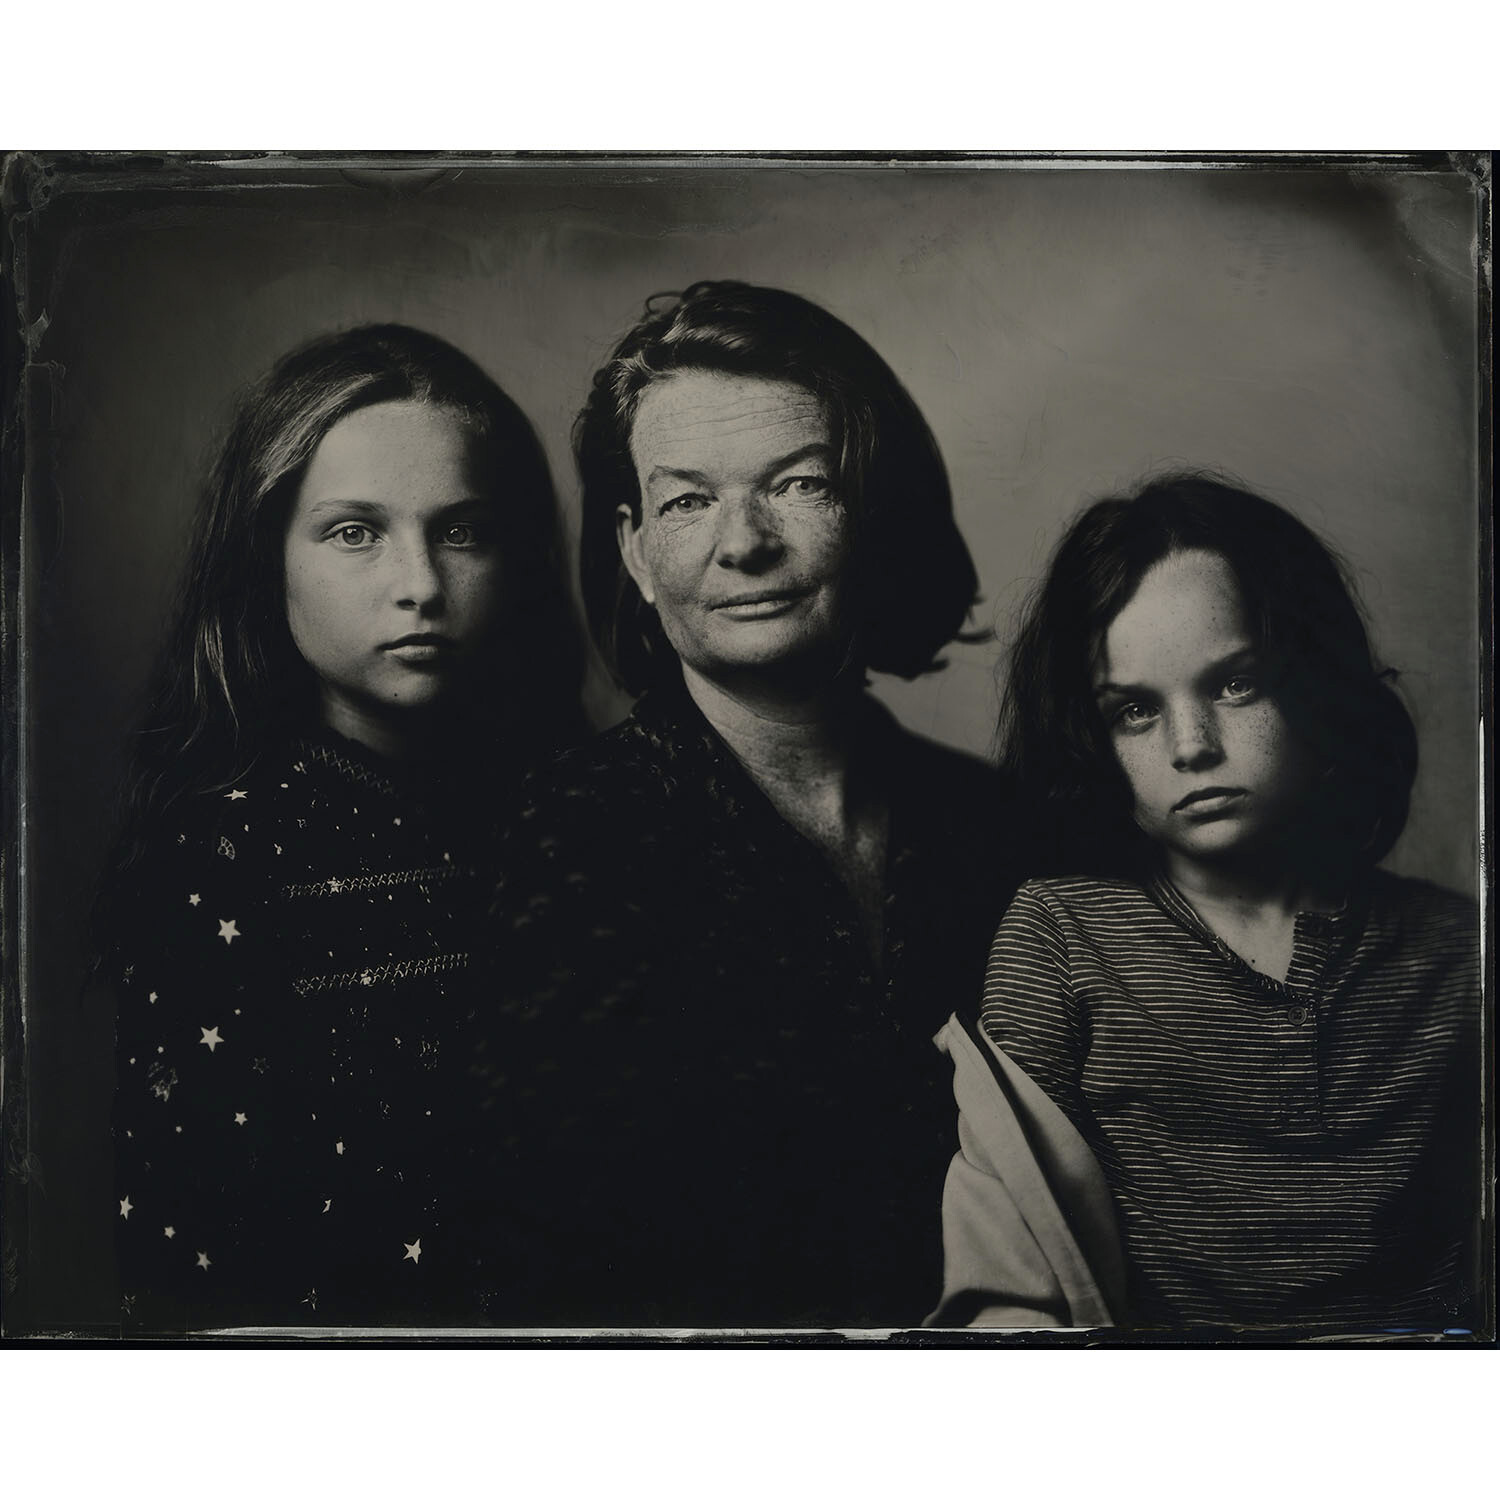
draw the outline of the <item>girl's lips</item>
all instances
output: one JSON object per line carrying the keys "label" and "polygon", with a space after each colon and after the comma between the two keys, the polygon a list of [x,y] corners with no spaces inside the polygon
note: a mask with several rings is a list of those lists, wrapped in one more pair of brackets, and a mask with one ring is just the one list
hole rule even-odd
{"label": "girl's lips", "polygon": [[435,635],[419,636],[414,635],[402,638],[386,645],[382,649],[388,654],[408,664],[416,665],[438,661],[453,648],[450,638]]}
{"label": "girl's lips", "polygon": [[1190,794],[1177,803],[1174,810],[1192,816],[1209,816],[1229,810],[1246,795],[1243,789],[1225,788],[1211,788]]}

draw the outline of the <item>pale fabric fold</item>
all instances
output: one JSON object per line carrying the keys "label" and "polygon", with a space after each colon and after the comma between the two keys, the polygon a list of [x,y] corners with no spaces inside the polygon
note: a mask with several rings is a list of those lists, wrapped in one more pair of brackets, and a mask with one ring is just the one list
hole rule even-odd
{"label": "pale fabric fold", "polygon": [[933,1040],[953,1061],[960,1148],[949,1167],[943,1198],[944,1280],[942,1299],[927,1324],[1023,1328],[1108,1326],[1116,1322],[1124,1309],[1125,1267],[1112,1201],[1103,1173],[1087,1144],[1065,1115],[1014,1061],[979,1032],[971,1032],[953,1015]]}

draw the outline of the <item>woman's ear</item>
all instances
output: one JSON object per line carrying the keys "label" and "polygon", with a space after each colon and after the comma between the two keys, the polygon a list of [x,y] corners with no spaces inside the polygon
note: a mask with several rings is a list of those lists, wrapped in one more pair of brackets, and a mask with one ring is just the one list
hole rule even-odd
{"label": "woman's ear", "polygon": [[646,602],[654,606],[655,594],[643,549],[641,527],[629,505],[623,504],[617,508],[616,523],[617,543],[623,564]]}

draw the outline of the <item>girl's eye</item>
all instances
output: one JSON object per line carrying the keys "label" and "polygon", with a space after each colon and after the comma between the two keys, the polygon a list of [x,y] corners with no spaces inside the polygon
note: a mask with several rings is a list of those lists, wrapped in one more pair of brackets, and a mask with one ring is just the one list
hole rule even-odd
{"label": "girl's eye", "polygon": [[1113,719],[1114,726],[1127,731],[1140,729],[1148,726],[1155,720],[1155,711],[1150,705],[1132,701],[1123,705],[1116,710]]}
{"label": "girl's eye", "polygon": [[778,496],[812,499],[822,497],[828,494],[831,488],[829,480],[821,476],[813,475],[800,475],[791,477],[778,486],[775,492]]}
{"label": "girl's eye", "polygon": [[707,496],[691,493],[667,499],[660,508],[660,514],[666,514],[675,510],[682,513],[691,513],[705,510],[710,503]]}
{"label": "girl's eye", "polygon": [[1223,698],[1234,701],[1247,701],[1257,694],[1257,683],[1248,676],[1241,675],[1232,678],[1225,682],[1221,691]]}
{"label": "girl's eye", "polygon": [[455,523],[445,528],[442,534],[442,539],[446,545],[459,548],[470,548],[475,546],[482,540],[479,528],[474,523]]}
{"label": "girl's eye", "polygon": [[374,539],[374,534],[369,527],[354,522],[335,529],[333,538],[348,548],[362,548]]}

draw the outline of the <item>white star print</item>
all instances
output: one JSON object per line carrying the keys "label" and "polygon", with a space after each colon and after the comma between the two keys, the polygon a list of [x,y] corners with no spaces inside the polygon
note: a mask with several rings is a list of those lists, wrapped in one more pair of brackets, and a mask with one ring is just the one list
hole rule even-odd
{"label": "white star print", "polygon": [[124,1199],[120,1200],[120,1216],[128,1220],[129,1215],[134,1206],[127,1195]]}
{"label": "white star print", "polygon": [[330,1211],[332,1200],[331,1198],[324,1201],[322,1212],[326,1213]]}
{"label": "white star print", "polygon": [[197,1253],[197,1266],[206,1271],[209,1267],[211,1262],[205,1251],[201,1251]]}
{"label": "white star print", "polygon": [[344,1143],[340,1140],[336,1142],[335,1148],[336,1153],[340,1155],[344,1154]]}
{"label": "white star print", "polygon": [[191,893],[188,898],[189,905],[195,907],[200,904],[201,896],[197,893]]}
{"label": "white star print", "polygon": [[200,1044],[207,1045],[212,1055],[217,1045],[223,1041],[218,1032],[218,1026],[212,1028],[200,1028],[201,1033]]}
{"label": "white star print", "polygon": [[158,992],[152,990],[148,995],[148,1002],[154,1004],[158,998]]}
{"label": "white star print", "polygon": [[316,1311],[317,1301],[317,1293],[314,1287],[302,1301],[304,1304],[309,1305],[314,1312]]}
{"label": "white star print", "polygon": [[175,1228],[169,1225],[165,1227],[163,1232],[165,1237],[170,1238],[168,1239],[175,1237]]}
{"label": "white star print", "polygon": [[220,929],[218,935],[225,940],[227,946],[232,944],[233,939],[243,935],[237,930],[236,919],[218,919]]}
{"label": "white star print", "polygon": [[227,794],[226,800],[242,800],[247,799],[248,793],[238,789],[235,789]]}
{"label": "white star print", "polygon": [[236,1112],[233,1117],[236,1124],[242,1126],[247,1123],[247,1117],[245,1113],[241,1112]]}
{"label": "white star print", "polygon": [[422,1252],[420,1237],[414,1243],[410,1244],[403,1242],[406,1254],[403,1256],[403,1260],[409,1259],[418,1264]]}

